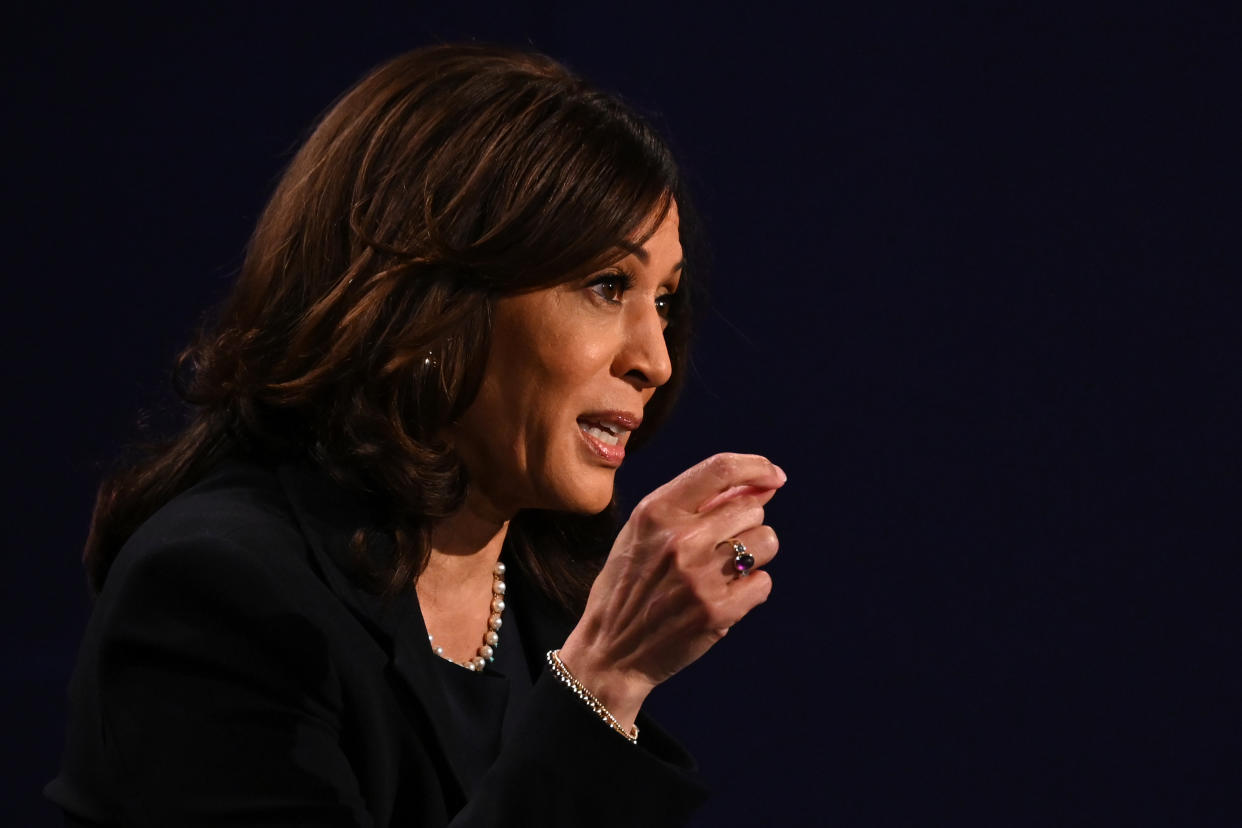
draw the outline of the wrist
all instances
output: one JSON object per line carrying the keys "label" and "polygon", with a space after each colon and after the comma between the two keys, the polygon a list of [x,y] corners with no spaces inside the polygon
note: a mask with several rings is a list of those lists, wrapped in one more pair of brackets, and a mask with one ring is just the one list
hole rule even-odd
{"label": "wrist", "polygon": [[610,664],[602,663],[589,649],[578,644],[572,635],[559,652],[559,656],[566,669],[612,714],[624,730],[628,731],[633,725],[644,701],[654,687],[643,678],[618,669]]}

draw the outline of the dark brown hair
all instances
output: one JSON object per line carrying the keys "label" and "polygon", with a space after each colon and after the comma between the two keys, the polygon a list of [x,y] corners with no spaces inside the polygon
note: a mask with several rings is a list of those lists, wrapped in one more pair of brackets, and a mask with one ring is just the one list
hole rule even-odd
{"label": "dark brown hair", "polygon": [[[386,571],[389,590],[411,584],[426,561],[430,528],[461,505],[468,479],[459,459],[438,435],[467,409],[477,392],[488,350],[492,304],[499,297],[579,278],[624,256],[626,245],[647,238],[676,199],[688,257],[692,214],[668,148],[650,127],[618,100],[592,88],[543,55],[477,45],[445,45],[416,50],[383,64],[350,90],[329,110],[292,161],[256,226],[238,279],[222,307],[178,361],[179,393],[191,405],[190,422],[180,433],[102,484],[84,556],[92,586],[98,591],[119,548],[143,520],[227,455],[266,459],[309,458],[342,484],[377,502],[397,551]],[[510,524],[507,552],[553,597],[569,607],[580,606],[615,525],[612,511],[597,516],[521,512]],[[684,297],[666,336],[675,378],[650,401],[634,446],[665,418],[684,371],[689,327]]]}

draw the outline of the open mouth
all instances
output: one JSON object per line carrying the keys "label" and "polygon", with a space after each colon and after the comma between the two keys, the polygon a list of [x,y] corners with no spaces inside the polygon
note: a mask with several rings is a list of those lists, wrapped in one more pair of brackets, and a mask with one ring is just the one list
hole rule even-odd
{"label": "open mouth", "polygon": [[594,411],[587,411],[577,418],[577,424],[582,435],[585,446],[598,458],[606,464],[615,468],[620,465],[625,456],[625,447],[629,434],[637,429],[642,421],[641,414],[635,414],[622,410],[601,409]]}
{"label": "open mouth", "polygon": [[578,424],[580,429],[590,436],[609,446],[616,446],[620,444],[622,429],[613,425],[588,421],[579,420]]}

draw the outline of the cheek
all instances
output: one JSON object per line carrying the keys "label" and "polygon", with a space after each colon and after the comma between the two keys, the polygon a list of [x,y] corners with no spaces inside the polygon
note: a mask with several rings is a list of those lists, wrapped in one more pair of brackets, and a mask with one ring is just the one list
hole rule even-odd
{"label": "cheek", "polygon": [[486,381],[491,385],[499,407],[520,432],[519,440],[531,448],[562,433],[567,422],[571,424],[582,411],[611,403],[605,383],[600,379],[609,376],[615,336],[597,315],[592,315],[575,303],[576,295],[567,297],[553,291],[510,299],[496,320]]}
{"label": "cheek", "polygon": [[550,330],[514,360],[514,371],[524,373],[537,383],[542,393],[540,403],[543,407],[558,402],[566,402],[564,395],[581,393],[594,375],[601,358],[596,345],[587,338],[562,331]]}

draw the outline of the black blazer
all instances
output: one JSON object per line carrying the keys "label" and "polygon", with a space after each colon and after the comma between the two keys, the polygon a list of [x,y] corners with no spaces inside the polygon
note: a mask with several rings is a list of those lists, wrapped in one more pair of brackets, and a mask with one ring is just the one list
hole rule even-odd
{"label": "black blazer", "polygon": [[112,567],[87,629],[70,689],[69,737],[61,774],[45,790],[72,824],[179,826],[232,824],[284,826],[670,826],[683,824],[706,795],[684,750],[644,716],[638,746],[614,733],[536,661],[563,641],[570,625],[511,567],[507,579],[535,679],[525,710],[494,763],[472,791],[463,781],[463,749],[448,726],[445,691],[414,595],[385,602],[355,584],[343,569],[348,541],[365,518],[364,508],[308,466],[283,466],[275,471],[231,460],[164,507],[133,535]]}

